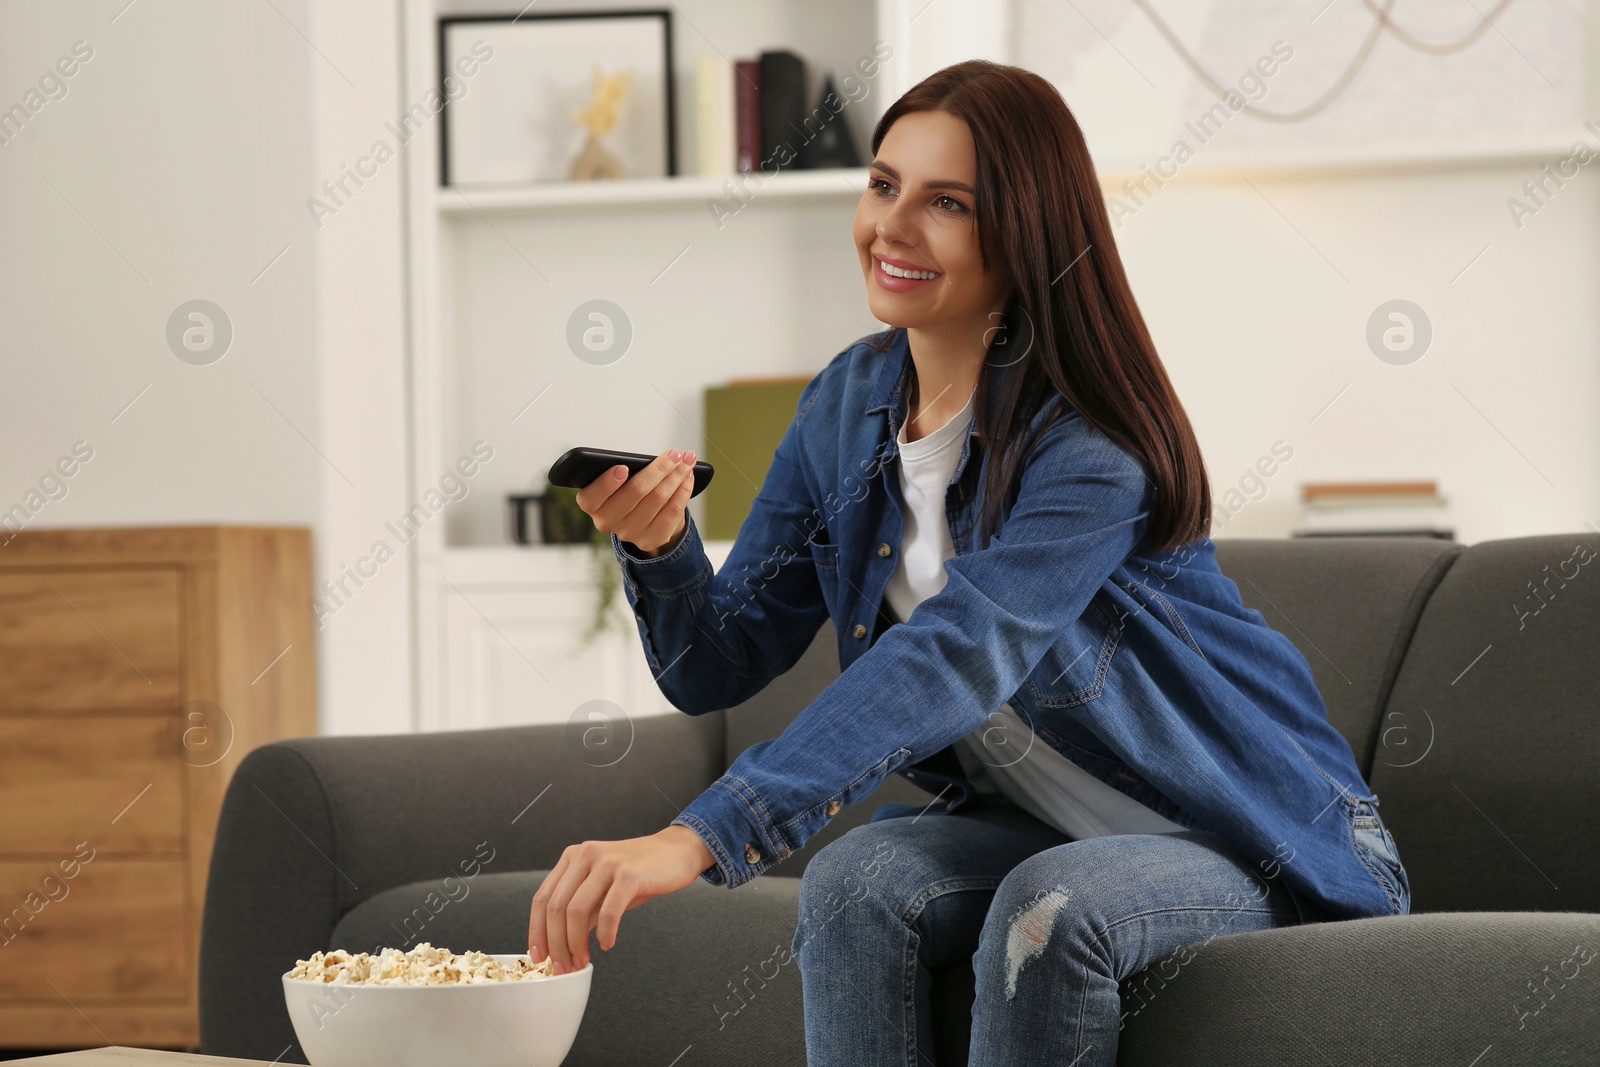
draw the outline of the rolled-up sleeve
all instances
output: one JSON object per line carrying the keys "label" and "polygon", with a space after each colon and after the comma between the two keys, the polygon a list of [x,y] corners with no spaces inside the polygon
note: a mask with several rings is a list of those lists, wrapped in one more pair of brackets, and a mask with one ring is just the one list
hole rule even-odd
{"label": "rolled-up sleeve", "polygon": [[1146,528],[1152,489],[1141,462],[1069,409],[1045,428],[1026,456],[1016,501],[988,546],[947,559],[945,588],[922,601],[903,623],[889,628],[774,739],[752,745],[674,821],[697,831],[717,861],[701,876],[713,884],[736,887],[798,850],[841,807],[865,798],[901,763],[923,760],[981,725],[1021,684],[1062,632],[1079,617],[1112,573],[1137,550]]}

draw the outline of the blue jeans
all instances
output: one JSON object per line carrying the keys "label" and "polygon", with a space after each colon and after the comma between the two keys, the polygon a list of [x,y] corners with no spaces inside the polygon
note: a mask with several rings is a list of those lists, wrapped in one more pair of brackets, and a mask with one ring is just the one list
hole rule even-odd
{"label": "blue jeans", "polygon": [[960,813],[895,817],[855,827],[817,852],[803,871],[798,925],[791,947],[802,976],[807,1067],[935,1067],[928,999],[933,968],[970,958],[976,979],[969,1066],[982,1067],[1028,1063],[1115,1067],[1120,1028],[1154,993],[1131,988],[1124,1004],[1119,985],[1154,963],[1173,957],[1161,971],[1164,982],[1181,981],[1181,968],[1212,936],[1320,921],[1326,917],[1275,874],[1255,869],[1213,833],[1139,834],[1072,840],[1001,797]]}

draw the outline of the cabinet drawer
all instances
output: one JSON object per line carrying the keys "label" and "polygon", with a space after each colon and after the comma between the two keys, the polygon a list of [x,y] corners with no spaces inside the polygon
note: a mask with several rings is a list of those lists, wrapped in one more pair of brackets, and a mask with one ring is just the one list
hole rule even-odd
{"label": "cabinet drawer", "polygon": [[184,927],[184,860],[119,860],[96,853],[89,862],[67,867],[76,875],[66,879],[54,860],[0,861],[0,949],[6,964],[0,971],[0,1001],[36,1000],[59,1004],[63,993],[67,998],[170,999],[186,997],[190,985],[188,945]]}
{"label": "cabinet drawer", "polygon": [[173,706],[181,701],[181,658],[180,575],[176,569],[68,570],[0,574],[0,708],[86,708],[126,706]]}
{"label": "cabinet drawer", "polygon": [[[176,754],[173,714],[53,716],[46,714],[0,716],[0,811],[9,815],[0,821],[0,854],[65,855],[86,839],[99,853],[182,853],[184,840],[184,764]],[[10,904],[0,897],[0,908]]]}

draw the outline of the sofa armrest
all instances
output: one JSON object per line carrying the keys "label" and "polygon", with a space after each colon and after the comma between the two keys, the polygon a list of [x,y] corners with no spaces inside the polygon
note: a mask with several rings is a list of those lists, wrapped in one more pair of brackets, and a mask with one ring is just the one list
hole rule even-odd
{"label": "sofa armrest", "polygon": [[410,735],[289,739],[248,753],[229,783],[218,822],[203,910],[199,968],[200,1037],[205,1054],[229,1056],[293,1043],[279,976],[314,951],[326,950],[335,924],[360,902],[397,885],[471,871],[549,869],[568,845],[584,840],[642,836],[662,829],[725,769],[721,714],[694,718],[673,714],[637,719],[607,739],[621,754],[585,752],[566,724]]}

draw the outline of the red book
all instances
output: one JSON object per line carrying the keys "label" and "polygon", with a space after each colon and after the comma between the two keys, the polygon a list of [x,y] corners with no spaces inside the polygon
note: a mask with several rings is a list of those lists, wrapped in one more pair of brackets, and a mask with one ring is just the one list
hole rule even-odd
{"label": "red book", "polygon": [[756,172],[760,167],[761,125],[759,78],[760,63],[758,58],[735,60],[735,85],[737,144],[737,170],[743,172]]}

